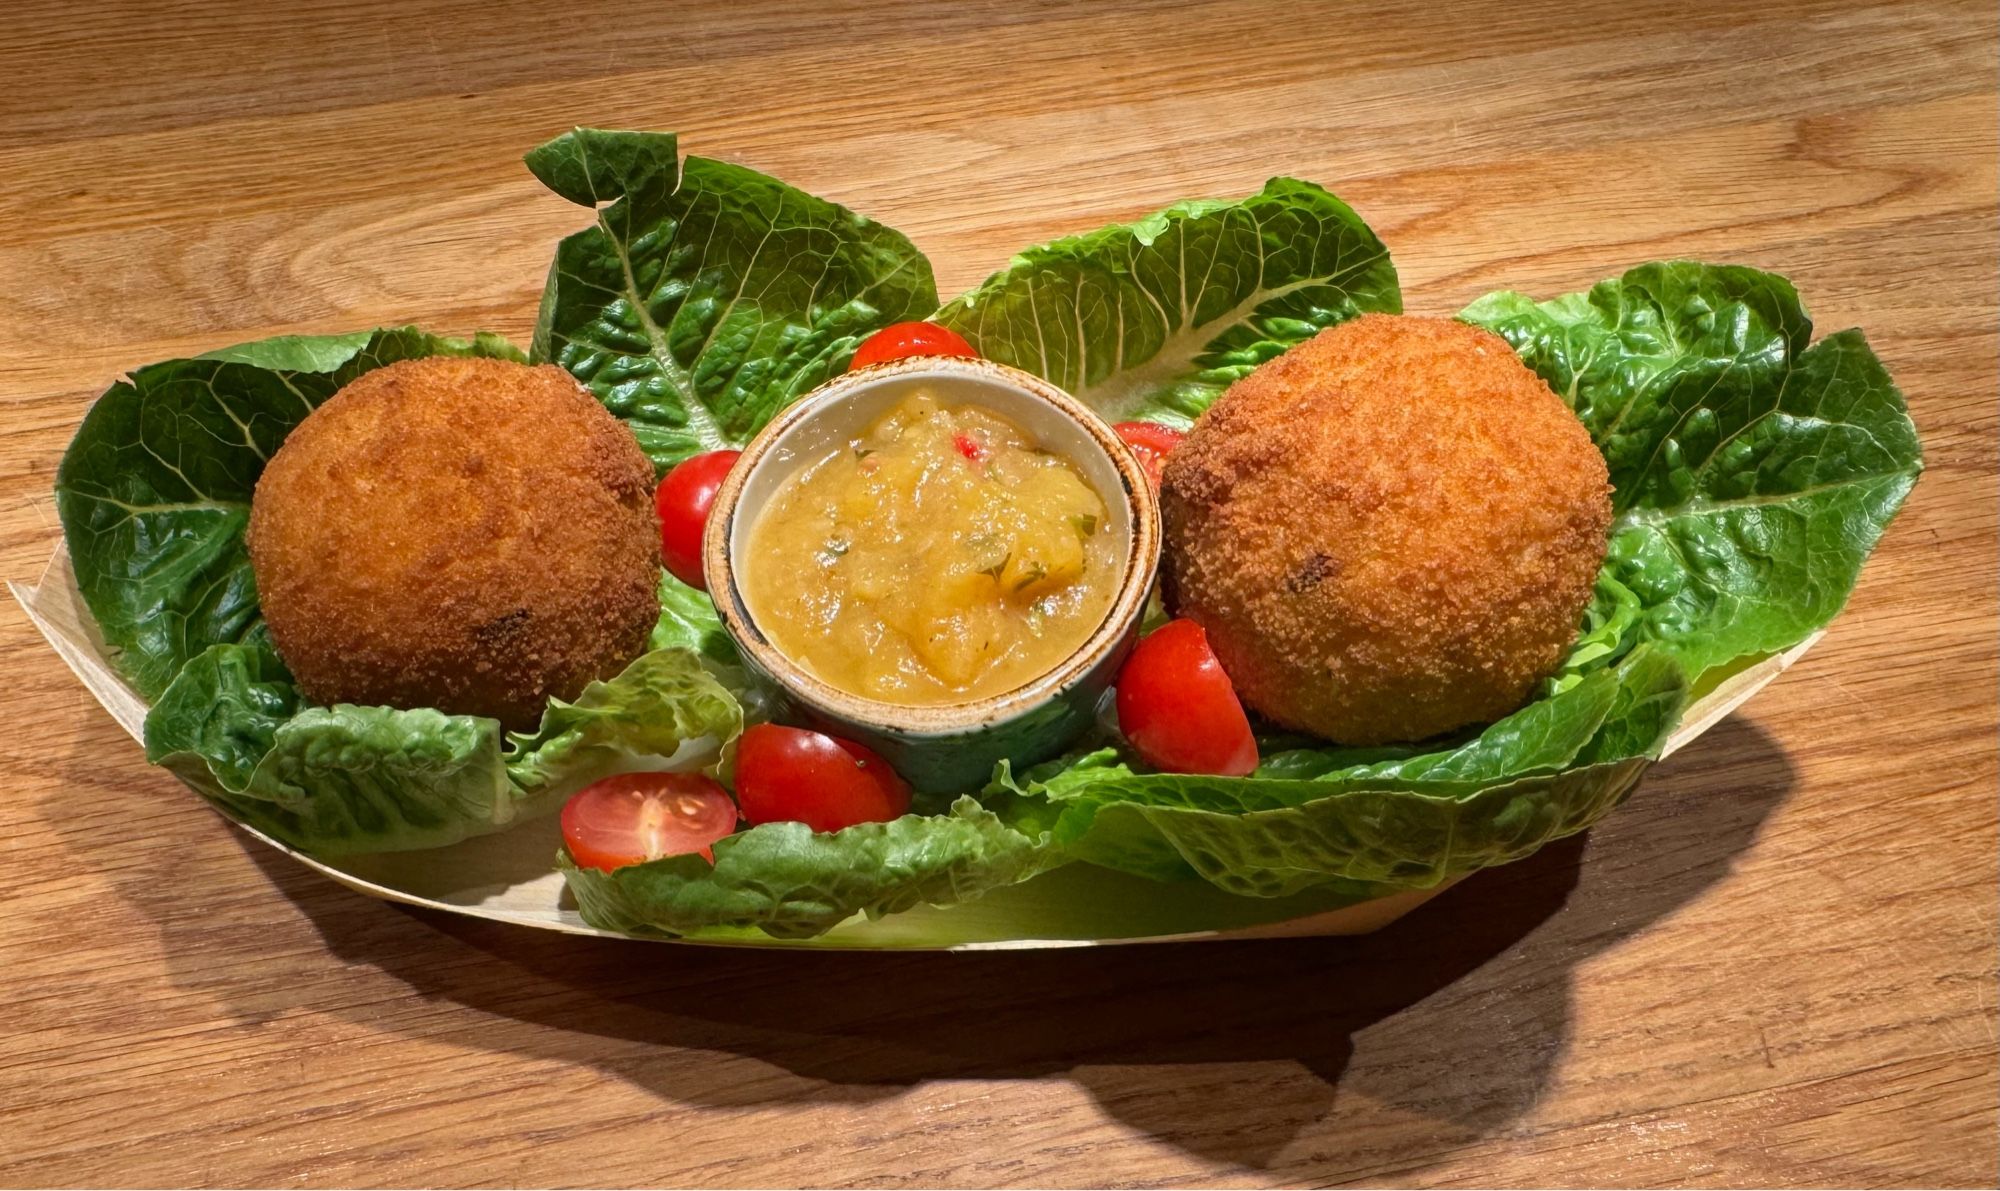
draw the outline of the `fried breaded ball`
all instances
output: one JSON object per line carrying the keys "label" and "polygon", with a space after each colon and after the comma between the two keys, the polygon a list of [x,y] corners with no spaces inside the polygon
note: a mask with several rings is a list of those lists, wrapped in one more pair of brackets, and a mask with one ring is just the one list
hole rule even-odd
{"label": "fried breaded ball", "polygon": [[1369,314],[1329,329],[1244,376],[1204,414],[1165,465],[1162,494],[1168,606],[1200,623],[1245,704],[1283,725],[1352,746],[1412,741],[1502,717],[1526,703],[1572,644],[1607,549],[1611,491],[1605,461],[1576,415],[1497,335],[1454,320]]}
{"label": "fried breaded ball", "polygon": [[660,534],[652,500],[653,469],[629,430],[561,369],[482,358],[432,357],[394,363],[365,374],[338,391],[291,432],[261,475],[253,499],[247,542],[263,610],[275,646],[306,696],[316,702],[419,707],[497,718],[511,730],[533,729],[549,697],[574,698],[589,681],[614,676],[641,650],[657,617]]}

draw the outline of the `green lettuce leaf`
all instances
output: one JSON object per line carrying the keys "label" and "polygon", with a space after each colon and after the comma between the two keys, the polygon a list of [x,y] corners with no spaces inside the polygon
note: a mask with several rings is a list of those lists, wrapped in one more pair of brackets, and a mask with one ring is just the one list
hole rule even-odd
{"label": "green lettuce leaf", "polygon": [[1501,776],[1556,768],[1568,763],[1591,740],[1609,713],[1620,689],[1620,674],[1599,668],[1555,696],[1538,701],[1493,724],[1462,745],[1446,750],[1403,749],[1400,755],[1376,758],[1384,750],[1315,746],[1265,754],[1254,778],[1307,778],[1317,781],[1359,782],[1383,779],[1426,783],[1429,788],[1476,788]]}
{"label": "green lettuce leaf", "polygon": [[802,938],[820,934],[858,913],[876,917],[921,905],[948,906],[1032,877],[1062,861],[1045,836],[1020,832],[973,798],[962,797],[942,815],[906,815],[890,822],[862,824],[833,833],[815,833],[799,822],[767,823],[721,840],[714,847],[714,863],[693,855],[671,857],[606,872],[576,866],[566,853],[557,859],[585,921],[594,927],[631,934],[670,937],[701,937],[756,930],[777,938]]}
{"label": "green lettuce leaf", "polygon": [[1922,470],[1920,446],[1902,397],[1858,330],[1843,331],[1808,347],[1812,326],[1790,283],[1750,268],[1682,262],[1644,264],[1587,292],[1538,303],[1512,292],[1488,295],[1459,316],[1498,333],[1576,409],[1610,464],[1616,514],[1606,574],[1637,597],[1637,639],[1659,642],[1679,655],[1694,675],[1741,657],[1787,649],[1830,621],[1845,603],[1863,563]]}
{"label": "green lettuce leaf", "polygon": [[433,846],[497,828],[513,820],[514,801],[501,758],[501,733],[496,721],[447,716],[433,710],[404,711],[343,705],[330,708],[304,706],[275,655],[261,642],[214,645],[188,663],[151,709],[144,726],[148,760],[172,770],[237,820],[298,848],[323,854]]}
{"label": "green lettuce leaf", "polygon": [[531,797],[562,799],[591,782],[614,773],[664,766],[688,744],[700,740],[719,750],[742,731],[742,707],[708,670],[700,656],[681,647],[645,653],[612,680],[590,683],[573,703],[551,698],[537,733],[510,735],[509,778]]}
{"label": "green lettuce leaf", "polygon": [[1616,660],[1637,642],[1637,629],[1642,612],[1637,596],[1605,570],[1597,578],[1591,603],[1586,610],[1582,628],[1559,669],[1548,681],[1545,694],[1558,694],[1574,685],[1591,672]]}
{"label": "green lettuce leaf", "polygon": [[742,721],[737,704],[687,650],[671,649],[644,654],[613,680],[590,684],[574,703],[552,700],[538,732],[504,739],[497,721],[424,709],[303,705],[277,657],[261,637],[247,643],[215,645],[188,663],[150,711],[144,726],[148,759],[171,769],[236,819],[294,847],[322,855],[439,847],[552,810],[579,787],[614,772],[661,767],[687,745],[705,740],[719,746],[734,737]]}
{"label": "green lettuce leaf", "polygon": [[[1066,808],[1059,839],[1080,859],[1158,879],[1197,876],[1240,896],[1278,897],[1338,881],[1360,882],[1383,890],[1430,887],[1464,873],[1524,857],[1550,841],[1586,828],[1626,798],[1648,764],[1642,757],[1493,783],[1466,795],[1444,795],[1398,788],[1358,788],[1286,807],[1263,810],[1232,810],[1225,791],[1204,788],[1199,779],[1185,779],[1187,802],[1170,804],[1148,800],[1158,791],[1143,791],[1144,797]],[[1215,808],[1195,805],[1203,793],[1214,795]]]}
{"label": "green lettuce leaf", "polygon": [[529,152],[526,165],[551,191],[596,211],[595,224],[561,241],[549,276],[533,341],[532,358],[557,362],[590,387],[613,412],[627,421],[658,468],[705,451],[743,445],[774,413],[842,369],[861,338],[892,322],[923,317],[938,304],[929,262],[902,234],[745,167],[694,157],[680,163],[672,134],[605,131],[577,128]]}
{"label": "green lettuce leaf", "polygon": [[659,589],[661,615],[649,637],[648,649],[679,647],[694,651],[718,667],[737,669],[741,667],[741,656],[722,623],[713,601],[705,592],[685,584],[663,569]]}
{"label": "green lettuce leaf", "polygon": [[1351,208],[1317,185],[1280,177],[1241,201],[1199,200],[1179,203],[1131,225],[1116,225],[1027,250],[978,288],[947,304],[935,318],[965,336],[983,355],[1045,377],[1090,404],[1109,420],[1144,418],[1186,425],[1238,377],[1326,327],[1368,311],[1400,312],[1397,275],[1383,244]]}
{"label": "green lettuce leaf", "polygon": [[733,640],[729,637],[708,594],[683,583],[663,569],[659,592],[661,615],[649,637],[648,649],[687,648],[699,655],[705,668],[740,704],[745,724],[766,721],[775,709],[769,687],[753,681]]}
{"label": "green lettuce leaf", "polygon": [[[995,789],[1020,795],[1026,807],[1044,799],[1053,840],[1072,857],[1158,879],[1203,878],[1225,890],[1247,896],[1283,896],[1330,882],[1356,882],[1379,891],[1429,886],[1476,868],[1517,859],[1553,839],[1581,830],[1624,799],[1677,723],[1689,689],[1681,666],[1665,651],[1640,648],[1617,667],[1597,670],[1560,694],[1531,705],[1457,747],[1386,761],[1352,764],[1353,749],[1296,750],[1274,757],[1251,778],[1139,773],[1113,749],[1102,749],[1028,774],[1021,783],[1001,774]],[[1030,811],[1022,825],[1043,825]]]}
{"label": "green lettuce leaf", "polygon": [[408,327],[323,337],[286,336],[141,368],[103,394],[87,414],[57,470],[56,501],[80,591],[122,674],[144,699],[158,698],[184,664],[213,645],[242,643],[262,625],[244,539],[252,491],[265,463],[291,429],[337,389],[367,371],[397,360],[441,354],[523,358],[517,350],[490,334],[467,342],[444,339]]}

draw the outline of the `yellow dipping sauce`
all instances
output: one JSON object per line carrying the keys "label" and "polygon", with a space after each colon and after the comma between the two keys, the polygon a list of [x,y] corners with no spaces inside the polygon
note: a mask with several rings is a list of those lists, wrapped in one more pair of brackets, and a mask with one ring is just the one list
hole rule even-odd
{"label": "yellow dipping sauce", "polygon": [[961,702],[1003,693],[1033,681],[1073,654],[1104,621],[1118,585],[1118,557],[1104,502],[1067,460],[1039,448],[1034,438],[1004,418],[973,405],[946,409],[928,390],[918,389],[847,444],[833,449],[785,481],[752,528],[738,575],[752,619],[781,652],[833,687],[870,698],[907,705]]}

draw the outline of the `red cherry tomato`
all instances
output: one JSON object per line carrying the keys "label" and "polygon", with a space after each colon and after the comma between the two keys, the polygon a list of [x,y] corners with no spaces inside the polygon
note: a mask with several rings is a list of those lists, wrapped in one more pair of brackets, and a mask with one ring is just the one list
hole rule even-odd
{"label": "red cherry tomato", "polygon": [[672,467],[655,491],[655,504],[661,525],[662,559],[666,568],[679,580],[698,589],[706,591],[702,560],[702,539],[707,519],[722,481],[741,453],[734,450],[721,450],[693,456]]}
{"label": "red cherry tomato", "polygon": [[619,774],[593,783],[571,797],[560,814],[563,842],[578,865],[606,871],[667,856],[697,853],[713,862],[712,844],[734,832],[739,817],[735,803],[716,781],[698,773],[642,773]]}
{"label": "red cherry tomato", "polygon": [[1157,770],[1244,777],[1256,769],[1260,755],[1245,711],[1229,679],[1208,644],[1204,628],[1191,619],[1177,619],[1140,641],[1117,677],[1116,702],[1120,728],[1141,758]]}
{"label": "red cherry tomato", "polygon": [[978,354],[964,338],[947,328],[931,322],[913,321],[893,324],[871,335],[859,345],[849,364],[849,371],[884,362],[917,356],[940,356],[977,358]]}
{"label": "red cherry tomato", "polygon": [[1139,459],[1155,491],[1160,488],[1162,471],[1166,457],[1186,440],[1186,435],[1183,431],[1158,423],[1138,421],[1116,423],[1112,429],[1132,450]]}
{"label": "red cherry tomato", "polygon": [[815,732],[767,723],[751,726],[740,737],[737,748],[735,786],[745,818],[753,824],[780,821],[801,821],[817,832],[831,832],[860,823],[892,820],[908,812],[912,789],[880,756],[859,744]]}

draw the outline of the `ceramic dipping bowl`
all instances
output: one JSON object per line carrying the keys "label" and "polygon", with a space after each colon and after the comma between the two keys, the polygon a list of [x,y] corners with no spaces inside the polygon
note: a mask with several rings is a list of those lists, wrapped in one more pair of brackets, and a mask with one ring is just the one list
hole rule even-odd
{"label": "ceramic dipping bowl", "polygon": [[[778,716],[859,742],[877,751],[920,791],[978,790],[1003,757],[1019,768],[1057,755],[1093,723],[1096,708],[1135,639],[1159,559],[1161,535],[1157,502],[1138,461],[1104,422],[1080,402],[1041,378],[989,360],[933,357],[893,361],[837,377],[783,411],[749,444],[717,493],[704,537],[704,571],[709,591],[754,680],[768,688],[780,704]],[[736,580],[738,560],[752,566],[748,545],[752,528],[786,479],[849,441],[913,390],[927,387],[947,406],[978,405],[1008,419],[1073,464],[1104,501],[1121,568],[1107,617],[1075,652],[1036,679],[1009,692],[959,703],[913,706],[875,700],[836,688],[779,651],[759,628]]]}

